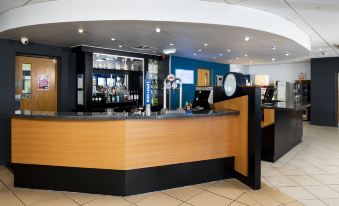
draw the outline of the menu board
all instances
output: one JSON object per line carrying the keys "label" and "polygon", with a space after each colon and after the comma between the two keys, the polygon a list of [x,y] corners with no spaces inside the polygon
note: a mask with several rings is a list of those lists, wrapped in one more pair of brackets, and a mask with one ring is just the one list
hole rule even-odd
{"label": "menu board", "polygon": [[175,71],[175,76],[176,78],[180,78],[181,79],[183,84],[194,84],[194,72],[193,70],[177,69]]}

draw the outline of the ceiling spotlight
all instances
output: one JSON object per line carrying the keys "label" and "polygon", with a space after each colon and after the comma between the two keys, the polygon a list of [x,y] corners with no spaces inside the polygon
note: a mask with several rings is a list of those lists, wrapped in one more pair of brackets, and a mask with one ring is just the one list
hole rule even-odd
{"label": "ceiling spotlight", "polygon": [[216,57],[213,57],[214,60],[216,60]]}
{"label": "ceiling spotlight", "polygon": [[247,36],[243,39],[247,42],[251,39],[249,38],[251,37]]}
{"label": "ceiling spotlight", "polygon": [[322,48],[319,48],[319,51],[322,51]]}
{"label": "ceiling spotlight", "polygon": [[275,62],[277,60],[274,58],[272,58],[272,61]]}
{"label": "ceiling spotlight", "polygon": [[276,50],[278,48],[275,46],[276,45],[272,46],[272,50]]}
{"label": "ceiling spotlight", "polygon": [[156,33],[160,33],[161,32],[161,28],[158,27],[155,29]]}
{"label": "ceiling spotlight", "polygon": [[287,53],[285,53],[285,56],[289,56],[290,55],[287,51]]}
{"label": "ceiling spotlight", "polygon": [[154,53],[158,52],[154,50],[153,53]]}
{"label": "ceiling spotlight", "polygon": [[209,45],[206,43],[203,45],[206,47]]}
{"label": "ceiling spotlight", "polygon": [[78,29],[78,33],[82,34],[83,32],[84,34],[84,30],[80,28]]}
{"label": "ceiling spotlight", "polygon": [[111,41],[115,41],[116,39],[115,38],[111,38]]}
{"label": "ceiling spotlight", "polygon": [[218,55],[221,57],[224,55],[221,53]]}
{"label": "ceiling spotlight", "polygon": [[229,49],[226,51],[229,53],[232,51]]}
{"label": "ceiling spotlight", "polygon": [[117,47],[121,48],[124,46],[120,45]]}
{"label": "ceiling spotlight", "polygon": [[245,57],[248,57],[248,54],[245,54]]}
{"label": "ceiling spotlight", "polygon": [[197,50],[200,52],[202,52],[202,49]]}
{"label": "ceiling spotlight", "polygon": [[197,56],[197,54],[195,53],[192,55]]}
{"label": "ceiling spotlight", "polygon": [[241,58],[237,57],[236,60],[239,60]]}
{"label": "ceiling spotlight", "polygon": [[168,44],[171,46],[174,46],[174,44],[172,43]]}

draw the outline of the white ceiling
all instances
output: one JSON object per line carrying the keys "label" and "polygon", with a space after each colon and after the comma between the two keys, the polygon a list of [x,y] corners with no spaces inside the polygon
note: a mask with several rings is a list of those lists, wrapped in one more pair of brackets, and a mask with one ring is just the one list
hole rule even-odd
{"label": "white ceiling", "polygon": [[[339,25],[339,0],[201,0],[204,1],[210,1],[228,4],[233,4],[266,11],[280,16],[290,21],[306,32],[312,38],[312,48],[311,57],[320,57],[339,56],[339,49],[335,48],[332,44],[339,44],[339,27],[336,25]],[[0,0],[0,13],[10,9],[31,4],[48,1],[49,0]],[[304,59],[309,58],[306,54]]]}
{"label": "white ceiling", "polygon": [[[210,1],[243,6],[257,9],[267,11],[280,16],[290,21],[306,32],[311,37],[312,43],[312,50],[311,57],[318,57],[339,56],[339,49],[335,48],[332,44],[339,44],[339,0],[202,0],[205,1]],[[326,55],[321,54],[325,51]]]}

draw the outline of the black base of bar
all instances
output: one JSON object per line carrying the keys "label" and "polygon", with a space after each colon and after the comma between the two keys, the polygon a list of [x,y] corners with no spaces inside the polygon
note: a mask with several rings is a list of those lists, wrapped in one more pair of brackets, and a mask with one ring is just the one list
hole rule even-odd
{"label": "black base of bar", "polygon": [[234,161],[234,157],[186,163],[148,168],[123,171],[119,170],[112,170],[94,169],[50,166],[18,164],[13,164],[14,180],[14,186],[19,187],[37,189],[41,189],[90,193],[99,194],[125,196],[167,189],[184,186],[237,177],[238,175],[233,171]]}

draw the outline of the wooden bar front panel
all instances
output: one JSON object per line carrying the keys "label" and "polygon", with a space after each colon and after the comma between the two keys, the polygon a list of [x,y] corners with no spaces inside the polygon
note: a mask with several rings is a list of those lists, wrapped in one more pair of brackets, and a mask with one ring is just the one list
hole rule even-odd
{"label": "wooden bar front panel", "polygon": [[72,167],[106,169],[126,170],[190,162],[235,156],[235,147],[238,136],[235,129],[237,116],[223,116],[217,117],[163,120],[138,120],[104,121],[64,120],[41,120],[12,118],[12,162],[14,163]]}

